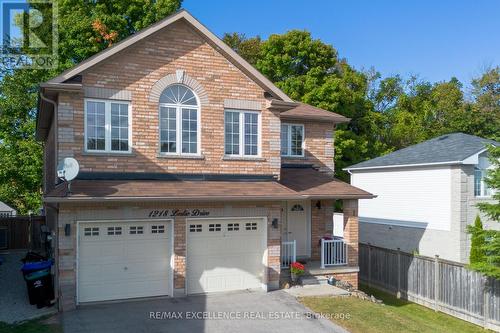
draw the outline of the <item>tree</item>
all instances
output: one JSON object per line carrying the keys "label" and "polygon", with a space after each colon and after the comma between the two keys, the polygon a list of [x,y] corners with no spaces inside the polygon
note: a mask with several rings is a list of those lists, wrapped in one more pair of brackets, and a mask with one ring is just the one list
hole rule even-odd
{"label": "tree", "polygon": [[492,191],[492,198],[494,202],[491,203],[487,202],[478,204],[478,207],[490,218],[495,221],[500,222],[500,146],[489,145],[488,150],[489,158],[492,168],[488,172],[485,181],[486,183]]}
{"label": "tree", "polygon": [[468,226],[468,233],[471,234],[471,246],[469,260],[471,265],[475,265],[482,264],[486,261],[485,242],[485,235],[480,217],[477,215],[473,227],[472,225]]}
{"label": "tree", "polygon": [[41,206],[42,167],[42,145],[33,138],[35,132],[38,85],[68,68],[117,42],[135,32],[157,21],[179,9],[181,0],[136,0],[92,1],[58,0],[59,13],[58,17],[59,43],[59,68],[52,70],[36,70],[19,67],[12,69],[0,68],[0,199],[14,206],[20,214],[25,214],[29,211],[37,211]]}
{"label": "tree", "polygon": [[222,39],[229,46],[251,64],[254,66],[259,58],[262,42],[260,37],[258,36],[251,38],[247,38],[244,34],[234,33],[225,33]]}

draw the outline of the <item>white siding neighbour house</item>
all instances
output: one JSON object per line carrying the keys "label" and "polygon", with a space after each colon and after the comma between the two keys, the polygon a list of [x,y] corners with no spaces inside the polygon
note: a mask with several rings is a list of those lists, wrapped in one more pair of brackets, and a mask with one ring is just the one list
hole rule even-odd
{"label": "white siding neighbour house", "polygon": [[[390,224],[401,226],[442,230],[450,230],[451,222],[451,169],[448,165],[444,167],[430,167],[409,170],[401,169],[395,169],[375,170],[371,172],[361,172],[353,173],[351,177],[351,184],[366,189],[372,193],[379,193],[376,199],[363,201],[359,209],[360,222]],[[401,189],[408,189],[408,191],[401,191]]]}
{"label": "white siding neighbour house", "polygon": [[481,202],[490,202],[492,191],[483,180],[491,166],[488,160],[486,144],[498,145],[498,142],[460,133],[446,135],[346,168],[351,175],[351,184],[378,196],[373,200],[360,200],[359,207],[360,228],[359,233],[360,242],[387,248],[417,253],[428,256],[438,255],[445,259],[467,263],[470,249],[470,236],[466,233],[467,226],[473,223],[477,214],[482,218],[483,226],[487,229],[500,229],[500,224],[487,218],[476,206]]}

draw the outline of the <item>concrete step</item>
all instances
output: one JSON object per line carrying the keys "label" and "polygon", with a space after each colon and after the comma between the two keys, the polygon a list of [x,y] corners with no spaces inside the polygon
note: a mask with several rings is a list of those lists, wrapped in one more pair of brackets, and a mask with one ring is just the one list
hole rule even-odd
{"label": "concrete step", "polygon": [[304,285],[327,285],[328,283],[328,279],[326,276],[318,275],[315,276],[311,275],[306,275],[301,278],[301,284]]}

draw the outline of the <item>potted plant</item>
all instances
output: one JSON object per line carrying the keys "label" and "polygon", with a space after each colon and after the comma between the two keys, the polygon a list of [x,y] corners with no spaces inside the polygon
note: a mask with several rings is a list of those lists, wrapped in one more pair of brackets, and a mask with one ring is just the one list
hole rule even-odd
{"label": "potted plant", "polygon": [[290,266],[291,276],[292,282],[297,282],[298,278],[302,275],[304,274],[304,265],[298,262],[293,262]]}

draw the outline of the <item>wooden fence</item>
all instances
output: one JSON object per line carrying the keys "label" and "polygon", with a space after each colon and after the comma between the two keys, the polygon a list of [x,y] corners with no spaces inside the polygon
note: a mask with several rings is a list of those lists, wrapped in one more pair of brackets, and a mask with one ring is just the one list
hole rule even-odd
{"label": "wooden fence", "polygon": [[7,241],[3,249],[40,249],[41,245],[41,232],[40,227],[45,224],[45,216],[17,216],[13,217],[0,217],[0,227],[2,234],[6,233],[7,237]]}
{"label": "wooden fence", "polygon": [[479,273],[467,269],[464,264],[441,259],[437,257],[433,258],[382,248],[367,244],[360,244],[359,251],[360,281],[368,285],[392,293],[397,296],[487,328],[500,332],[500,280],[488,278]]}

